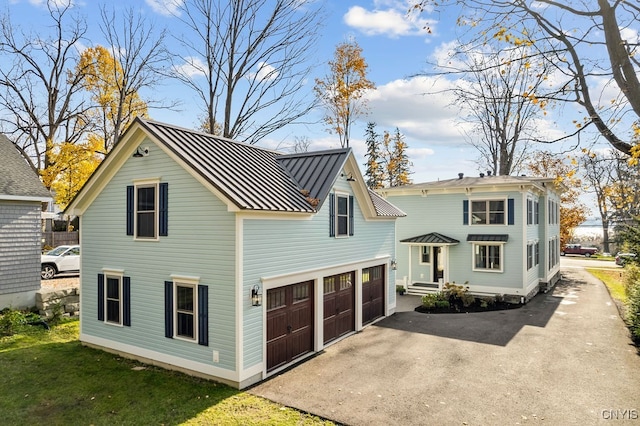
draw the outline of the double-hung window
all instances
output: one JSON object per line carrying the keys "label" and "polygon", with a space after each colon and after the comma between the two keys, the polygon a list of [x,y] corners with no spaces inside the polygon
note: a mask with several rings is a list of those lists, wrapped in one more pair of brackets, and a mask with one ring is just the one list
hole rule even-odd
{"label": "double-hung window", "polygon": [[165,281],[165,337],[195,342],[201,345],[208,346],[208,286],[199,284],[199,277],[174,276],[172,281]]}
{"label": "double-hung window", "polygon": [[354,235],[354,198],[352,195],[333,193],[329,195],[329,237],[346,237]]}
{"label": "double-hung window", "polygon": [[430,246],[422,246],[421,248],[421,252],[420,263],[423,264],[429,264],[430,262]]}
{"label": "double-hung window", "polygon": [[505,200],[481,200],[476,201],[471,201],[471,224],[476,225],[484,225],[488,224],[495,225],[505,225],[506,223],[505,219],[506,215]]}
{"label": "double-hung window", "polygon": [[135,239],[142,240],[157,240],[159,236],[168,236],[168,183],[159,181],[155,179],[151,180],[139,181],[127,187],[127,224],[126,222],[127,235],[132,235]]}
{"label": "double-hung window", "polygon": [[502,259],[503,255],[502,244],[489,244],[473,243],[473,251],[474,255],[473,260],[474,261],[473,270],[498,272],[502,272]]}
{"label": "double-hung window", "polygon": [[123,271],[113,270],[103,270],[104,272],[98,274],[98,320],[112,325],[131,326],[131,300],[130,296],[131,290],[131,281],[129,277],[123,275]]}

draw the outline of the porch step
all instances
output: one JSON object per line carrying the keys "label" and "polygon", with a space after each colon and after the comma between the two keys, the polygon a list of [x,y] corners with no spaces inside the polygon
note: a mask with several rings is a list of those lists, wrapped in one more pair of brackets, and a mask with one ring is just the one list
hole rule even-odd
{"label": "porch step", "polygon": [[407,294],[412,295],[419,295],[432,294],[438,292],[438,285],[431,283],[414,283],[407,286]]}

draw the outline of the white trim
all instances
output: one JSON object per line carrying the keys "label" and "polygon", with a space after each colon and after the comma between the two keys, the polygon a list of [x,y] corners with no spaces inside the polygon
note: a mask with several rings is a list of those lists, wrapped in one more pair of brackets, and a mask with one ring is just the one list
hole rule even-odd
{"label": "white trim", "polygon": [[[254,373],[248,373],[252,370],[243,370],[244,358],[244,338],[243,334],[244,328],[244,316],[243,291],[244,279],[243,270],[244,266],[243,259],[244,229],[244,218],[239,214],[235,214],[235,300],[236,304],[235,309],[235,327],[236,333],[235,337],[236,357],[236,362],[235,367],[240,381],[247,379]],[[263,342],[266,342],[266,327],[263,325]],[[263,305],[266,298],[266,293],[263,289]],[[259,362],[260,372],[263,366]],[[264,318],[267,313],[263,313]],[[267,309],[262,308],[264,312]],[[263,324],[265,323],[263,318]]]}
{"label": "white trim", "polygon": [[[334,238],[338,239],[349,238],[350,236],[350,223],[349,219],[355,212],[350,212],[349,197],[353,195],[351,193],[336,190],[335,189],[333,193],[335,197],[334,208],[334,219],[335,233]],[[340,198],[345,198],[347,203],[346,226],[346,234],[339,234],[338,229],[339,231],[338,200]],[[354,205],[355,208],[355,202]]]}
{"label": "white trim", "polygon": [[235,382],[239,381],[236,372],[224,369],[207,364],[195,361],[187,360],[179,356],[170,355],[163,353],[139,347],[108,339],[85,334],[81,332],[80,337],[81,342],[100,346],[108,350],[109,349],[140,357],[186,369],[195,372]]}
{"label": "white trim", "polygon": [[[508,226],[508,197],[503,198],[479,197],[469,197],[468,226]],[[504,223],[490,223],[490,212],[491,214],[490,205],[491,201],[503,201],[503,213]],[[486,210],[486,223],[473,223],[473,202],[481,202],[485,202]]]}
{"label": "white trim", "polygon": [[[133,237],[134,241],[159,241],[159,185],[160,181],[153,179],[142,179],[137,181],[134,180],[133,219]],[[137,235],[138,229],[138,188],[150,188],[154,187],[154,211],[153,209],[154,217],[153,221],[154,229],[154,237],[140,237]]]}
{"label": "white trim", "polygon": [[8,195],[0,195],[0,201],[17,201],[38,202],[51,202],[53,199],[50,197],[27,196]]}
{"label": "white trim", "polygon": [[175,274],[171,274],[170,276],[174,282],[174,283],[177,281],[181,283],[197,286],[200,282],[200,277],[194,276],[190,276]]}
{"label": "white trim", "polygon": [[[198,343],[198,294],[197,283],[187,283],[174,279],[173,282],[173,306],[172,311],[174,328],[173,326],[173,337],[175,339],[192,343]],[[193,339],[185,336],[178,335],[178,294],[177,290],[178,286],[192,289],[193,293]]]}
{"label": "white trim", "polygon": [[335,275],[340,273],[379,265],[385,263],[389,269],[390,267],[391,254],[370,259],[330,266],[302,271],[267,277],[260,277],[263,284],[263,291],[270,289],[275,288],[294,283],[312,280],[321,275],[321,277]]}
{"label": "white trim", "polygon": [[106,274],[119,275],[124,275],[124,269],[119,269],[103,267],[101,270],[106,276]]}
{"label": "white trim", "polygon": [[[123,327],[123,297],[124,299],[123,290],[123,273],[118,272],[110,274],[106,273],[104,275],[103,289],[104,293],[104,318],[103,322],[108,325],[120,327]],[[108,299],[109,301],[108,292],[108,282],[109,278],[116,279],[118,280],[118,308],[119,316],[118,314],[119,321],[117,322],[108,320]]]}
{"label": "white trim", "polygon": [[[473,241],[469,241],[472,245],[472,271],[477,272],[500,273],[504,273],[504,247],[507,242],[495,242]],[[475,254],[476,256],[475,249],[476,246],[500,246],[500,269],[492,269],[476,268],[475,263]]]}

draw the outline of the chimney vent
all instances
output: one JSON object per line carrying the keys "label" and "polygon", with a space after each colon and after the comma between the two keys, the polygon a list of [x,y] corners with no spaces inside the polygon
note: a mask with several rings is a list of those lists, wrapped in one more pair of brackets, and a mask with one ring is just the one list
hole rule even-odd
{"label": "chimney vent", "polygon": [[464,175],[463,173],[458,173],[458,179],[463,179]]}
{"label": "chimney vent", "polygon": [[492,175],[492,171],[488,170],[487,172],[487,176],[491,176]]}
{"label": "chimney vent", "polygon": [[479,174],[480,178],[484,178],[485,174],[483,173],[481,173]]}

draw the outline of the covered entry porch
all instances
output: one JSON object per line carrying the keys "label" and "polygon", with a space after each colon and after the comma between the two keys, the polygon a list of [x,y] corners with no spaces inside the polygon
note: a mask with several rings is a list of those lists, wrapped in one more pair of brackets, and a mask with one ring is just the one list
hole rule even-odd
{"label": "covered entry porch", "polygon": [[407,275],[404,279],[405,284],[408,294],[426,294],[442,290],[444,283],[449,282],[449,258],[450,248],[455,245],[459,244],[459,240],[434,232],[401,240],[400,243],[407,246],[408,254],[408,262]]}

